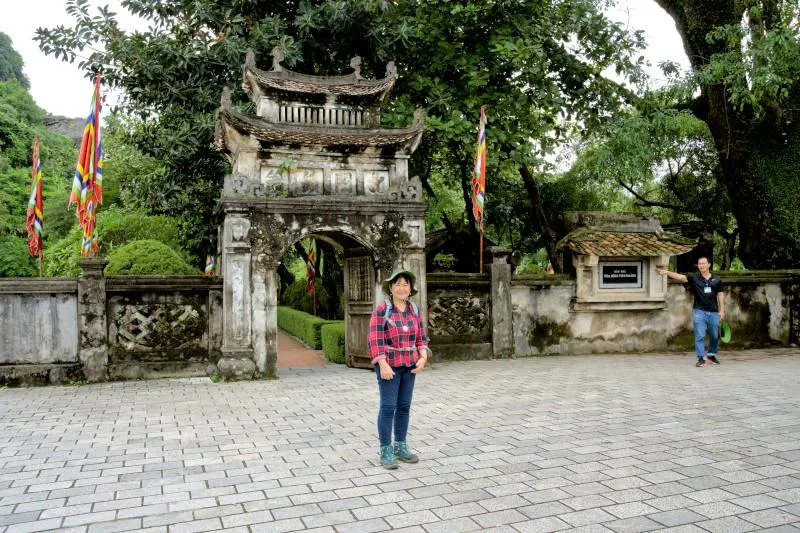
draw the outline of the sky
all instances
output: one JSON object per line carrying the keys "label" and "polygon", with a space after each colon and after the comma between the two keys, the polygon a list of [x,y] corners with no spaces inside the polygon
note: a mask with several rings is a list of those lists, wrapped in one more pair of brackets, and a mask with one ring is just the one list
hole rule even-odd
{"label": "sky", "polygon": [[[24,71],[31,83],[30,92],[38,105],[51,114],[82,118],[89,112],[93,82],[85,78],[78,68],[77,63],[70,64],[44,54],[33,39],[37,27],[52,27],[71,24],[71,18],[65,11],[66,0],[29,0],[22,2],[11,0],[2,0],[0,15],[0,30],[10,36],[14,47],[24,60]],[[652,0],[618,0],[618,5],[609,15],[632,29],[644,29],[649,46],[644,56],[654,65],[650,71],[656,82],[661,78],[657,65],[659,61],[670,60],[679,62],[686,68],[688,64],[682,44],[672,19]],[[146,25],[136,20],[119,6],[119,0],[88,0],[91,6],[108,5],[120,15],[119,20],[122,27],[128,29],[138,27],[144,29]]]}

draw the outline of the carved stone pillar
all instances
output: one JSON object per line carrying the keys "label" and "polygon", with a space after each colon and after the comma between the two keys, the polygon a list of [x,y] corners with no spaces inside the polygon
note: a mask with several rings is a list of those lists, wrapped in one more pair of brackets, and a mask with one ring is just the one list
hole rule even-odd
{"label": "carved stone pillar", "polygon": [[82,364],[84,376],[90,382],[106,381],[108,376],[108,333],[106,311],[106,280],[102,271],[109,261],[101,258],[91,257],[79,260],[78,264],[82,270],[78,280],[79,359]]}
{"label": "carved stone pillar", "polygon": [[491,308],[492,330],[492,345],[493,357],[498,358],[512,357],[514,353],[511,294],[511,266],[508,261],[511,250],[501,247],[489,247],[494,260],[490,266],[491,276]]}
{"label": "carved stone pillar", "polygon": [[270,379],[277,377],[277,358],[278,354],[277,337],[277,311],[278,303],[277,296],[279,291],[277,270],[279,265],[278,261],[270,260],[263,256],[255,256],[252,265],[252,338],[255,366],[258,372]]}
{"label": "carved stone pillar", "polygon": [[281,253],[295,237],[289,237],[291,231],[279,218],[259,213],[251,218],[252,226],[249,233],[249,238],[252,252],[251,271],[251,335],[253,351],[254,370],[266,378],[277,378],[277,358],[278,354],[277,337],[278,322],[277,317],[279,282],[277,271],[280,261]]}
{"label": "carved stone pillar", "polygon": [[222,356],[218,363],[219,372],[228,379],[252,379],[255,368],[253,361],[253,351],[251,335],[251,255],[249,238],[250,222],[245,212],[228,212],[225,217],[222,234],[223,290],[223,333]]}
{"label": "carved stone pillar", "polygon": [[416,275],[417,279],[417,283],[415,287],[419,293],[412,298],[422,311],[427,323],[427,305],[426,260],[424,250],[412,248],[406,250],[404,261],[402,267],[410,271]]}

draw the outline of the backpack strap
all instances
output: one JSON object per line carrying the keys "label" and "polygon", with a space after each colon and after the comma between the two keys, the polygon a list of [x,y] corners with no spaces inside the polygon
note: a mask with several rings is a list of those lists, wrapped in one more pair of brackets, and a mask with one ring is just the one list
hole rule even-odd
{"label": "backpack strap", "polygon": [[386,325],[393,309],[393,307],[390,299],[387,299],[384,301],[385,305],[385,309],[383,317],[384,329],[386,329]]}
{"label": "backpack strap", "polygon": [[[384,302],[386,307],[383,316],[384,326],[384,330],[391,314],[393,308],[391,300],[387,298]],[[419,309],[417,305],[412,301],[408,303],[410,303],[412,312],[418,319],[420,318]]]}

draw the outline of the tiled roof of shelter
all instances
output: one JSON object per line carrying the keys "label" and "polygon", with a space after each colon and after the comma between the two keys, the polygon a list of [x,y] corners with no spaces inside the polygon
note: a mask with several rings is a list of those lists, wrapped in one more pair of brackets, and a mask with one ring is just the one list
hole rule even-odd
{"label": "tiled roof of shelter", "polygon": [[361,59],[357,56],[352,59],[350,64],[355,71],[351,74],[339,76],[319,76],[300,73],[285,69],[280,63],[283,59],[283,53],[277,47],[273,52],[273,62],[272,69],[268,71],[257,68],[255,62],[255,56],[252,50],[247,50],[244,72],[244,88],[249,93],[255,92],[260,93],[266,92],[270,89],[297,93],[342,96],[371,97],[381,101],[392,88],[399,75],[393,62],[387,63],[386,78],[374,80],[362,78],[360,72]]}
{"label": "tiled roof of shelter", "polygon": [[693,249],[697,243],[669,233],[597,231],[586,226],[573,231],[558,244],[561,249],[567,248],[578,254],[610,257],[637,256],[678,255]]}
{"label": "tiled roof of shelter", "polygon": [[270,122],[259,117],[242,114],[232,108],[229,89],[225,88],[223,93],[219,116],[216,140],[219,145],[226,144],[225,134],[222,122],[245,134],[267,143],[283,145],[324,146],[357,146],[362,147],[373,146],[377,147],[386,146],[402,147],[409,150],[418,142],[423,132],[424,118],[421,108],[416,111],[414,121],[409,127],[396,129],[374,128],[359,129],[330,126],[323,127],[312,125]]}

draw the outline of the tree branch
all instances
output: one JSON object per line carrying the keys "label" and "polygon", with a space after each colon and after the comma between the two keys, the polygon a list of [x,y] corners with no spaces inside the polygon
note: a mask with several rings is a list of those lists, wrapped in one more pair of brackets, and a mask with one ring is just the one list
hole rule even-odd
{"label": "tree branch", "polygon": [[556,273],[562,273],[564,269],[563,262],[561,256],[556,248],[558,241],[556,234],[551,228],[548,222],[542,203],[540,189],[533,175],[524,164],[518,168],[521,175],[527,191],[531,206],[533,217],[538,223],[551,265]]}
{"label": "tree branch", "polygon": [[618,178],[618,183],[635,197],[637,201],[637,205],[644,207],[659,207],[669,209],[680,212],[693,213],[682,206],[653,201],[647,199],[633,189],[630,185],[626,184],[623,180]]}

